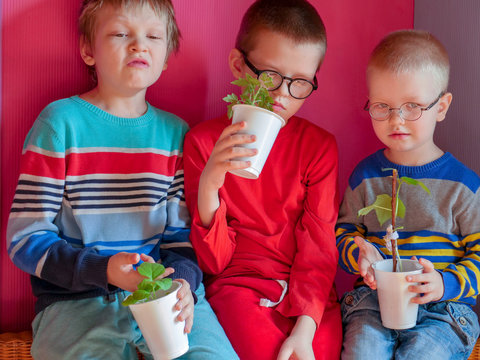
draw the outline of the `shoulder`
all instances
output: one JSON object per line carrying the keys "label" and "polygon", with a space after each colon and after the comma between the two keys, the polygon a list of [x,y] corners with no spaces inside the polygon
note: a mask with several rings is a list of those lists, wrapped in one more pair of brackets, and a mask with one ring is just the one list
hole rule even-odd
{"label": "shoulder", "polygon": [[300,151],[314,154],[320,158],[327,154],[329,154],[337,156],[338,150],[336,140],[333,134],[313,123],[305,119],[293,115],[283,130],[282,128],[280,135],[283,139],[283,140],[288,142],[292,148],[296,147]]}
{"label": "shoulder", "polygon": [[475,193],[480,189],[480,177],[475,172],[453,156],[451,153],[446,153],[446,160],[443,164],[439,173],[439,177],[444,180],[448,180],[457,182],[461,183]]}
{"label": "shoulder", "polygon": [[320,139],[331,142],[336,142],[334,135],[329,132],[323,128],[303,118],[295,116],[292,116],[289,121],[292,126],[292,131],[296,133],[301,135],[301,137]]}
{"label": "shoulder", "polygon": [[377,177],[382,177],[386,175],[382,170],[382,165],[379,160],[383,150],[378,150],[378,151],[370,155],[359,162],[354,169],[351,174],[349,178],[349,185],[352,190],[356,188],[359,185],[366,179]]}
{"label": "shoulder", "polygon": [[187,133],[185,141],[187,142],[208,143],[215,143],[222,132],[231,122],[226,115],[217,118],[204,121],[196,125]]}
{"label": "shoulder", "polygon": [[40,113],[37,120],[48,123],[55,123],[59,125],[66,119],[70,118],[80,111],[80,107],[76,100],[76,97],[71,97],[54,101],[47,105]]}
{"label": "shoulder", "polygon": [[173,130],[178,130],[184,133],[184,134],[189,130],[189,126],[186,121],[174,114],[160,109],[153,106],[149,104],[150,110],[154,116],[165,124],[165,125]]}

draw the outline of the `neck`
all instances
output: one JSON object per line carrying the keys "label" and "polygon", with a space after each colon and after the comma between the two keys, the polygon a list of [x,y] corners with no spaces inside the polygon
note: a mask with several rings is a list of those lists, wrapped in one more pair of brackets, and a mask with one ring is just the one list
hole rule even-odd
{"label": "neck", "polygon": [[99,86],[79,96],[84,100],[117,117],[130,118],[134,118],[139,117],[146,113],[147,107],[145,96],[146,90],[144,90],[137,92],[132,95],[127,95],[103,91]]}
{"label": "neck", "polygon": [[390,149],[385,149],[384,154],[387,159],[392,162],[399,165],[410,166],[422,166],[440,158],[445,153],[435,145],[428,151],[422,150],[401,152]]}

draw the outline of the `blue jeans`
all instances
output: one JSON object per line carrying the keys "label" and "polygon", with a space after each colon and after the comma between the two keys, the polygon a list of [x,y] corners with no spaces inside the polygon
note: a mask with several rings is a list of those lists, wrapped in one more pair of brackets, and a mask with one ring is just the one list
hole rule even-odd
{"label": "blue jeans", "polygon": [[[129,309],[120,304],[129,293],[120,292],[108,298],[101,297],[59,302],[52,304],[36,316],[32,324],[34,337],[32,347],[32,354],[35,360],[70,359],[110,359],[114,360],[123,359],[128,360],[137,358],[136,347],[145,355],[146,359],[153,359],[142,335]],[[205,291],[202,283],[196,292],[198,300],[194,308],[194,321],[192,332],[188,334],[189,344],[189,351],[178,359],[212,360],[238,359],[230,343],[205,297]]]}
{"label": "blue jeans", "polygon": [[367,287],[361,287],[343,295],[341,306],[344,336],[342,351],[342,359],[391,359],[400,360],[407,359],[424,360],[467,359],[472,351],[479,334],[479,325],[477,316],[469,305],[447,301],[420,305],[416,326],[410,329],[396,330],[389,329],[382,326],[377,296],[377,292]]}

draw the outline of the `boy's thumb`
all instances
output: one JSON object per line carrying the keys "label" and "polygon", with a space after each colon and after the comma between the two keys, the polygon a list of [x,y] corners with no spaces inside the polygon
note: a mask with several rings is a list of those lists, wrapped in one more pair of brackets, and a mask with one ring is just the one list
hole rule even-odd
{"label": "boy's thumb", "polygon": [[131,264],[137,264],[140,260],[140,255],[136,253],[128,253],[126,259],[126,263]]}
{"label": "boy's thumb", "polygon": [[365,240],[362,238],[358,236],[355,236],[354,239],[355,244],[360,248],[361,251],[364,248]]}

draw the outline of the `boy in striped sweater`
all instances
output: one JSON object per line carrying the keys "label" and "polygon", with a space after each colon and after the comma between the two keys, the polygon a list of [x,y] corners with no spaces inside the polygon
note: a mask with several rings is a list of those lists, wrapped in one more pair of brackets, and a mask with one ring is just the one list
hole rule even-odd
{"label": "boy in striped sweater", "polygon": [[[453,96],[448,92],[449,62],[447,52],[440,42],[429,33],[412,30],[394,32],[383,39],[373,51],[367,69],[369,100],[365,108],[370,114],[375,133],[386,147],[363,160],[353,171],[341,207],[337,224],[337,243],[340,265],[346,272],[363,276],[363,283],[342,298],[342,313],[344,329],[342,359],[466,359],[472,350],[479,333],[478,319],[472,308],[479,292],[480,278],[480,178],[450,154],[441,150],[432,140],[436,124],[444,120]],[[383,239],[387,227],[380,225],[374,213],[359,217],[358,210],[373,203],[377,195],[391,192],[391,172],[381,171],[386,168],[396,168],[399,175],[421,180],[431,191],[431,196],[419,187],[403,187],[400,195],[408,210],[404,218],[398,218],[396,225],[404,228],[398,231],[398,251],[402,258],[417,257],[424,268],[423,274],[408,276],[409,291],[419,294],[411,301],[420,304],[416,327],[404,330],[392,330],[383,327],[381,323],[372,263],[391,256]]]}
{"label": "boy in striped sweater", "polygon": [[179,280],[183,285],[179,293],[176,307],[180,312],[177,319],[186,321],[185,332],[189,333],[190,350],[185,356],[191,359],[235,359],[236,355],[204,296],[201,273],[189,240],[189,217],[184,198],[182,147],[187,124],[174,115],[157,109],[145,101],[146,88],[155,83],[166,66],[168,57],[178,46],[179,35],[171,0],[137,1],[114,1],[84,0],[80,17],[81,56],[96,77],[97,86],[84,94],[53,102],[43,110],[27,136],[23,149],[21,171],[8,225],[7,244],[9,256],[17,266],[30,274],[33,292],[37,298],[32,353],[35,359],[136,359],[136,347],[150,359],[150,353],[136,323],[122,301],[144,279],[134,268],[141,261],[161,261],[167,269],[165,273]]}

